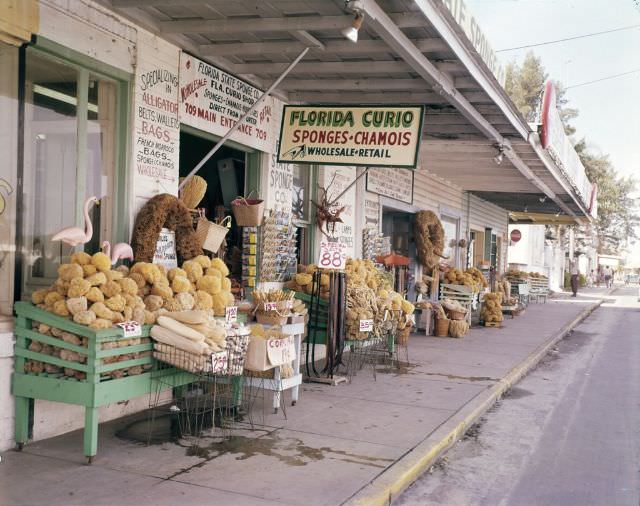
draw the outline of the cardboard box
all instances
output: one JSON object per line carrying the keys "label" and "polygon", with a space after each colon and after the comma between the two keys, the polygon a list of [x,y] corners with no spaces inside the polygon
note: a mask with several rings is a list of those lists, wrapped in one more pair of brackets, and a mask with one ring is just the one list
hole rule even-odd
{"label": "cardboard box", "polygon": [[266,340],[258,338],[251,339],[247,352],[244,367],[249,370],[256,371],[265,371],[292,361],[295,359],[295,343],[293,337],[289,337],[282,339],[270,339]]}

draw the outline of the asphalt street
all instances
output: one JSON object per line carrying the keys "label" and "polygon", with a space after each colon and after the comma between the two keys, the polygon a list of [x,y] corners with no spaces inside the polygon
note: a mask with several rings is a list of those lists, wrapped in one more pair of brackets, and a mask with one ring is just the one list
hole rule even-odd
{"label": "asphalt street", "polygon": [[619,287],[607,298],[606,302],[568,336],[525,378],[472,428],[463,439],[398,499],[394,504],[404,506],[455,505],[561,506],[612,505],[639,505],[640,500],[640,305],[637,300],[638,287]]}

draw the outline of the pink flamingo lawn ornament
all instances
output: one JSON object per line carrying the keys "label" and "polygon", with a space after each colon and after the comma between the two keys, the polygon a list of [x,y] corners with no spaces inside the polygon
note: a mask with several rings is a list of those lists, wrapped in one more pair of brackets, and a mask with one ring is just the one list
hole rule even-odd
{"label": "pink flamingo lawn ornament", "polygon": [[116,264],[118,260],[128,259],[132,261],[134,260],[134,255],[132,249],[130,245],[126,243],[118,243],[114,245],[113,250],[111,248],[110,241],[104,241],[102,244],[102,249],[105,254],[110,257],[112,266]]}
{"label": "pink flamingo lawn ornament", "polygon": [[93,195],[85,201],[84,208],[85,228],[75,227],[69,227],[61,230],[54,235],[51,240],[54,241],[60,241],[69,245],[72,247],[89,242],[93,235],[93,226],[89,214],[89,210],[92,204],[99,205],[99,199]]}

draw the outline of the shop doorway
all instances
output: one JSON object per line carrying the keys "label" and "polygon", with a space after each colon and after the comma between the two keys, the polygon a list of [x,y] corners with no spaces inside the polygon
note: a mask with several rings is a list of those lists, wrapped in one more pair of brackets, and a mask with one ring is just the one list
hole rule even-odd
{"label": "shop doorway", "polygon": [[417,267],[417,254],[414,236],[415,222],[415,214],[390,208],[383,207],[382,218],[382,231],[384,236],[390,237],[391,248],[392,252],[409,258],[409,264],[408,268],[402,270],[403,275],[396,276],[394,289],[405,296],[408,300],[415,300],[415,275]]}
{"label": "shop doorway", "polygon": [[[230,204],[233,199],[244,194],[247,161],[245,152],[224,145],[207,161],[197,174],[207,182],[207,187],[205,195],[198,207],[203,209],[206,217],[211,221],[219,222],[227,216],[232,216],[231,226],[226,238],[226,248],[224,259],[230,270],[230,275],[233,280],[240,281],[242,276],[242,232],[233,219]],[[180,146],[179,173],[181,178],[186,176],[202,159],[211,149],[215,145],[215,141],[184,130],[180,134]]]}

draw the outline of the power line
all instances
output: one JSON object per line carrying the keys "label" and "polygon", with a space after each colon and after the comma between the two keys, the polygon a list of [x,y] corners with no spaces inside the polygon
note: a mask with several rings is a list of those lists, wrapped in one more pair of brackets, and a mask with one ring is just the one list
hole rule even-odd
{"label": "power line", "polygon": [[599,32],[595,32],[577,36],[560,39],[538,43],[534,44],[526,45],[510,48],[500,49],[495,52],[501,52],[512,51],[521,49],[541,46],[559,43],[583,38],[601,35],[621,31],[628,30],[636,28],[640,28],[640,25],[631,25],[633,26],[622,27],[614,29]]}
{"label": "power line", "polygon": [[612,79],[632,74],[640,72],[640,69],[636,69],[634,70],[618,74],[605,77],[595,80],[577,84],[568,86],[563,89],[567,90],[569,89],[583,86],[596,83],[603,81]]}

